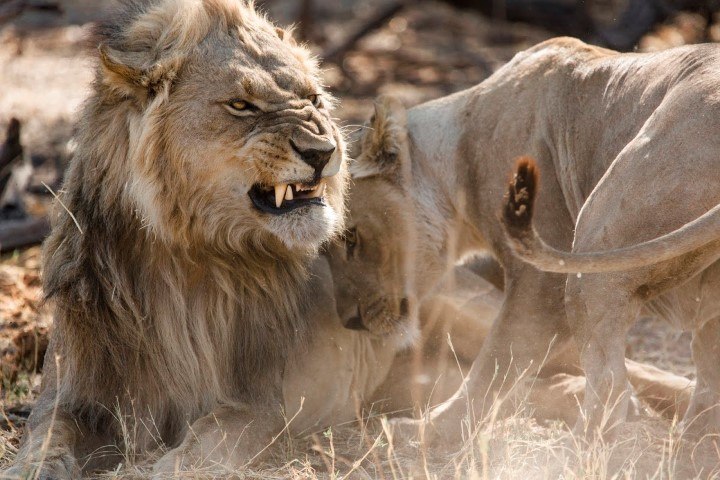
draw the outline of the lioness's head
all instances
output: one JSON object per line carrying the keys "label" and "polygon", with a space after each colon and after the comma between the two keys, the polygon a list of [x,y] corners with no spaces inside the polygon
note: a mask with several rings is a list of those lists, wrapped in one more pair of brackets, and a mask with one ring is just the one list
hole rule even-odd
{"label": "lioness's head", "polygon": [[406,189],[410,164],[407,135],[405,110],[399,102],[389,97],[382,97],[376,101],[374,114],[359,145],[359,152],[351,167],[352,186],[348,195],[348,208],[345,235],[328,246],[328,255],[333,274],[338,312],[345,326],[352,329],[367,330],[379,336],[393,338],[401,344],[410,344],[417,336],[417,326],[413,293],[413,262],[415,253],[412,204]]}
{"label": "lioness's head", "polygon": [[120,14],[97,28],[101,63],[95,84],[94,118],[102,117],[94,134],[128,152],[107,172],[124,183],[120,194],[128,207],[135,211],[155,238],[175,246],[238,251],[251,242],[257,245],[280,244],[291,250],[313,251],[339,227],[343,214],[345,174],[343,137],[330,115],[332,100],[320,84],[317,65],[306,49],[296,44],[287,33],[277,28],[254,10],[251,2],[240,0],[158,0],[129,2]]}

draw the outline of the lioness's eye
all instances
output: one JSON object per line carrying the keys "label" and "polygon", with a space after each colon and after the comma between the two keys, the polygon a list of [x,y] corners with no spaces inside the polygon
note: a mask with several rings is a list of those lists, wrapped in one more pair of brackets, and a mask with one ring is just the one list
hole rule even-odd
{"label": "lioness's eye", "polygon": [[346,250],[346,254],[348,258],[352,257],[354,253],[358,240],[357,231],[354,227],[346,231],[344,238]]}
{"label": "lioness's eye", "polygon": [[319,94],[312,94],[307,97],[307,99],[311,101],[311,102],[316,108],[320,108],[322,104]]}

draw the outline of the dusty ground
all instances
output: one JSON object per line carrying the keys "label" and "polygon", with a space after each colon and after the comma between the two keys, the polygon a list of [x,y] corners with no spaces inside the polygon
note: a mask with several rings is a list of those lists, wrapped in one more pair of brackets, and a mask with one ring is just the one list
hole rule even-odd
{"label": "dusty ground", "polygon": [[[658,418],[625,425],[625,442],[614,446],[597,445],[589,449],[577,449],[571,434],[559,424],[537,425],[520,407],[512,419],[491,423],[458,452],[425,454],[417,445],[395,445],[384,433],[380,419],[325,431],[302,440],[280,439],[274,463],[247,475],[268,478],[424,478],[611,478],[616,474],[624,478],[709,478],[718,474],[720,450],[711,440],[696,446],[670,434],[674,426]],[[553,35],[529,26],[487,20],[472,12],[461,12],[434,2],[417,2],[365,39],[339,65],[326,64],[325,81],[341,100],[337,115],[345,125],[360,127],[371,111],[371,99],[379,93],[393,93],[411,105],[475,85],[521,50]],[[69,0],[59,2],[65,12],[29,11],[0,28],[0,132],[13,115],[23,121],[23,141],[39,170],[32,182],[36,193],[29,199],[35,213],[42,213],[48,201],[40,182],[55,185],[70,153],[73,120],[91,79],[91,61],[82,48],[88,23],[112,2]],[[13,457],[18,432],[31,406],[39,384],[38,370],[51,322],[47,306],[41,304],[38,247],[4,256],[0,262],[0,445],[0,466]],[[691,377],[689,338],[650,318],[641,320],[630,333],[627,356]],[[341,37],[383,0],[353,2],[320,2],[312,38],[318,42],[317,50]],[[704,18],[685,13],[642,40],[642,49],[657,49],[719,36],[717,26],[708,27]],[[295,20],[294,1],[265,2],[272,16],[285,25]],[[131,476],[137,472],[128,466],[115,476]]]}

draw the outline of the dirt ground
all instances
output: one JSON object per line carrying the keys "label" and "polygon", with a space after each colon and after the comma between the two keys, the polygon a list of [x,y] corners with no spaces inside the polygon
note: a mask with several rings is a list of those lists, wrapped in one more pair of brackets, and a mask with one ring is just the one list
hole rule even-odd
{"label": "dirt ground", "polygon": [[[659,418],[625,425],[627,441],[619,446],[600,446],[580,454],[571,435],[561,424],[538,425],[519,408],[516,416],[477,431],[470,447],[453,453],[426,454],[416,446],[394,446],[384,434],[381,420],[329,430],[301,440],[282,439],[276,463],[246,475],[264,478],[525,478],[626,478],[710,478],[718,473],[720,451],[713,441],[695,445],[671,436],[673,426]],[[550,32],[527,25],[506,23],[430,1],[416,1],[352,49],[339,64],[325,63],[325,82],[340,100],[336,115],[350,131],[359,129],[372,110],[372,99],[380,93],[393,93],[409,106],[472,86],[487,77],[519,51],[552,36]],[[112,1],[60,0],[61,11],[30,9],[0,27],[0,132],[13,116],[23,123],[22,141],[37,168],[28,199],[31,214],[44,214],[51,199],[41,184],[58,187],[63,167],[72,153],[73,120],[92,79],[92,60],[83,46],[89,23],[112,5]],[[40,368],[51,322],[49,307],[41,303],[39,247],[4,255],[0,263],[0,457],[0,466],[12,457],[20,431],[39,387]],[[651,318],[642,318],[629,334],[627,356],[693,378],[688,337]],[[365,19],[385,0],[342,1],[318,3],[311,45],[319,53]],[[718,27],[699,16],[684,12],[642,39],[640,49],[655,50],[718,36]],[[296,20],[296,1],[261,1],[277,22],[288,25]],[[107,477],[142,475],[131,469]]]}

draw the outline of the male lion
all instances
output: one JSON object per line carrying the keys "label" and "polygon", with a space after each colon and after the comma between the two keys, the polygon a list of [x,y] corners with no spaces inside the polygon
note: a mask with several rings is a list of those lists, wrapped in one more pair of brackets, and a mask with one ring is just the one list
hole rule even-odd
{"label": "male lion", "polygon": [[[200,459],[222,464],[241,465],[256,455],[284,425],[281,414],[283,369],[314,321],[308,300],[314,294],[306,281],[316,249],[338,229],[342,220],[345,176],[343,139],[329,112],[330,101],[322,89],[314,59],[245,2],[232,0],[161,0],[125,2],[123,10],[96,29],[100,59],[92,91],[79,124],[76,152],[67,173],[61,203],[43,254],[45,295],[55,304],[55,326],[46,360],[42,389],[11,476],[37,470],[38,478],[77,478],[81,473],[79,459],[101,446],[117,446],[143,453],[161,445],[176,446],[157,465],[158,473],[174,471]],[[115,448],[106,455],[95,455],[86,470],[118,461]],[[219,448],[224,438],[232,446]]]}
{"label": "male lion", "polygon": [[[570,322],[582,353],[582,365],[588,375],[584,407],[592,428],[610,429],[623,418],[627,407],[624,366],[618,359],[625,347],[625,334],[644,304],[679,328],[693,331],[692,352],[697,374],[697,385],[684,419],[684,425],[696,433],[720,433],[720,261],[720,194],[711,172],[720,166],[713,137],[720,129],[713,115],[720,114],[720,101],[701,95],[712,90],[713,85],[700,74],[691,79],[708,90],[698,89],[694,96],[685,93],[667,106],[643,127],[645,137],[640,145],[632,145],[615,159],[587,199],[579,214],[571,253],[558,251],[546,244],[532,227],[538,174],[534,161],[522,158],[510,187],[503,219],[519,256],[541,270],[574,274],[568,276],[565,300]],[[679,131],[663,132],[669,123],[675,124],[681,114],[688,126]],[[649,170],[663,173],[661,181],[648,177]],[[618,405],[612,413],[603,412],[603,405]],[[647,196],[635,197],[638,188],[647,189]],[[686,128],[692,128],[693,136],[687,141]],[[684,225],[693,213],[700,216]]]}
{"label": "male lion", "polygon": [[[720,48],[716,46],[687,47],[655,54],[623,54],[586,45],[575,39],[561,38],[548,41],[516,55],[514,59],[477,87],[409,109],[407,113],[407,140],[392,133],[403,129],[404,112],[392,113],[392,105],[382,101],[361,146],[362,152],[351,169],[354,179],[344,244],[333,246],[330,255],[340,316],[348,326],[368,329],[382,335],[407,335],[414,296],[424,298],[453,263],[473,251],[489,251],[504,267],[505,301],[465,383],[450,400],[429,412],[428,438],[435,434],[447,439],[459,439],[461,422],[469,410],[475,419],[483,418],[495,396],[511,386],[519,373],[537,374],[540,367],[568,370],[578,363],[564,306],[566,276],[538,270],[514,254],[499,220],[507,172],[512,169],[514,159],[525,153],[534,156],[543,172],[535,222],[538,232],[553,246],[569,250],[581,206],[604,175],[609,175],[624,162],[616,162],[638,148],[644,155],[646,185],[641,183],[641,173],[631,178],[638,183],[625,195],[617,195],[612,214],[620,216],[626,207],[641,210],[653,202],[640,202],[638,196],[682,184],[679,162],[671,163],[656,175],[652,166],[657,157],[692,158],[690,178],[699,179],[716,165],[710,159],[716,136],[708,136],[719,117],[711,113],[716,98],[714,80]],[[668,215],[667,223],[700,214],[720,196],[709,188],[697,188],[687,196],[688,209]],[[643,218],[631,217],[642,233],[663,231],[647,209]],[[622,343],[618,340],[612,358],[614,370],[623,370],[613,385],[625,384]],[[591,238],[601,237],[615,226],[598,226],[608,214],[597,211]],[[614,335],[611,328],[590,332],[606,338],[624,339],[625,326]],[[423,423],[409,420],[397,422],[402,431],[412,432]],[[661,294],[660,284],[638,290],[638,294]],[[697,269],[715,259],[709,254],[695,258]],[[616,311],[617,303],[606,302],[600,316]],[[663,301],[662,311],[676,311],[677,305]],[[592,282],[596,291],[605,291],[606,284]],[[598,383],[597,371],[587,370],[593,382]],[[631,383],[644,376],[631,370]],[[582,356],[588,354],[581,336]],[[674,395],[672,388],[665,390],[669,399]],[[625,404],[615,410],[624,416]],[[611,358],[601,356],[599,366]]]}

